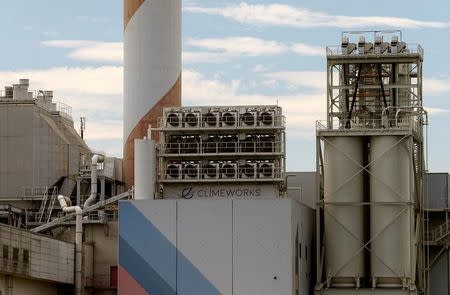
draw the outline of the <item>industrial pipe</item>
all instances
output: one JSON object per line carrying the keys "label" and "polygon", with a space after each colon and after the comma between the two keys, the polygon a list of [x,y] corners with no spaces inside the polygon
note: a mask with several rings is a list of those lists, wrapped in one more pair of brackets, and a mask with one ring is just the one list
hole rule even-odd
{"label": "industrial pipe", "polygon": [[97,155],[97,154],[92,157],[91,164],[91,193],[89,197],[85,202],[82,208],[86,208],[90,206],[95,201],[97,194],[97,165],[98,163],[102,163],[104,161],[104,157],[101,155]]}
{"label": "industrial pipe", "polygon": [[83,232],[82,217],[82,211],[81,207],[77,206],[68,206],[68,202],[71,200],[62,195],[58,195],[58,200],[62,209],[63,213],[76,213],[75,240],[75,295],[81,295],[82,283],[82,236]]}

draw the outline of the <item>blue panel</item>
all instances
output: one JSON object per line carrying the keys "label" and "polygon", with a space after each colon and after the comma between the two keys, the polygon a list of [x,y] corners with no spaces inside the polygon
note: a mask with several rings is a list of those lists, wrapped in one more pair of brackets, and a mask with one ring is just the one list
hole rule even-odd
{"label": "blue panel", "polygon": [[[181,253],[175,247],[130,201],[121,201],[119,206],[119,264],[125,268],[148,293],[162,295],[170,294],[187,295],[220,295],[220,293],[186,257]],[[174,271],[176,265],[178,269],[183,269],[183,290],[172,291],[178,287],[170,283],[174,281],[172,277],[166,277]],[[150,277],[156,277],[151,280]]]}
{"label": "blue panel", "polygon": [[138,254],[134,250],[126,241],[119,237],[119,257],[120,261],[119,263],[142,287],[146,291],[150,294],[171,295],[176,295],[175,290],[169,285],[164,280],[150,265],[146,263],[144,259]]}

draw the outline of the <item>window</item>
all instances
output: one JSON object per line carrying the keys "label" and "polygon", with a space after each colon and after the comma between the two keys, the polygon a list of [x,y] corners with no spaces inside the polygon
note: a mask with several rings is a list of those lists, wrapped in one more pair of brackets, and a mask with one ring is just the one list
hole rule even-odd
{"label": "window", "polygon": [[28,262],[29,264],[29,251],[24,249],[23,252],[23,262],[27,264]]}
{"label": "window", "polygon": [[302,245],[303,244],[299,243],[299,254],[300,260],[302,257]]}
{"label": "window", "polygon": [[19,249],[17,248],[13,248],[13,259],[14,261],[18,261],[19,259]]}
{"label": "window", "polygon": [[305,246],[305,256],[306,262],[308,259],[308,249],[306,244]]}
{"label": "window", "polygon": [[3,259],[8,259],[9,257],[9,250],[7,245],[3,245]]}

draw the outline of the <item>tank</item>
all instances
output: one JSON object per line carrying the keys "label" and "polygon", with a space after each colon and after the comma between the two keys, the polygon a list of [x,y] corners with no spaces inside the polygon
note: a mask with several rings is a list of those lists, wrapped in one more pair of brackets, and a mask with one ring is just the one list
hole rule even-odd
{"label": "tank", "polygon": [[[364,236],[363,206],[341,206],[325,205],[325,263],[327,279],[333,277],[330,282],[333,287],[352,287],[357,285],[358,278],[364,277],[364,251],[359,249],[363,246]],[[325,202],[364,202],[364,178],[359,165],[363,166],[363,140],[359,137],[327,137],[324,148],[324,194]]]}
{"label": "tank", "polygon": [[155,199],[156,172],[156,164],[155,145],[153,141],[148,139],[140,139],[135,141],[135,153],[136,157],[135,174],[136,175],[135,182],[135,200],[150,199]]}
{"label": "tank", "polygon": [[399,205],[398,202],[406,202],[411,201],[412,189],[411,173],[412,169],[411,160],[411,148],[408,142],[397,136],[378,136],[371,138],[371,149],[370,156],[371,160],[370,193],[372,203],[383,202],[397,202],[396,204],[371,204],[371,236],[373,240],[371,244],[371,273],[377,287],[402,287],[402,278],[409,278],[411,274],[411,247],[411,208],[406,205]]}

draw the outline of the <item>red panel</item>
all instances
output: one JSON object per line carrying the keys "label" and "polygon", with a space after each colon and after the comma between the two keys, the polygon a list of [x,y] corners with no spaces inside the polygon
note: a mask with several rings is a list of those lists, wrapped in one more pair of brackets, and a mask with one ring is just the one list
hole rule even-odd
{"label": "red panel", "polygon": [[116,266],[111,266],[110,269],[110,287],[115,288],[117,288],[118,284],[118,267]]}
{"label": "red panel", "polygon": [[121,295],[149,295],[134,279],[123,267],[119,267],[119,283],[118,294]]}

